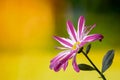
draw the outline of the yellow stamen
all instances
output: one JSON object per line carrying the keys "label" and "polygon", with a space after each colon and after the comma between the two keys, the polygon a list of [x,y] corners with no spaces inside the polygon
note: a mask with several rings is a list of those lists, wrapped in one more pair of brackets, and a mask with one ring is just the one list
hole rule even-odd
{"label": "yellow stamen", "polygon": [[80,43],[81,42],[77,42],[73,45],[72,49],[75,50]]}

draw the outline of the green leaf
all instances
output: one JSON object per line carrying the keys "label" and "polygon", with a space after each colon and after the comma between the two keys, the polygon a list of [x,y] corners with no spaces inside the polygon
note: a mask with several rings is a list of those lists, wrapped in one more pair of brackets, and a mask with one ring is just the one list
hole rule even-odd
{"label": "green leaf", "polygon": [[89,44],[86,49],[86,54],[88,54],[91,48],[91,44]]}
{"label": "green leaf", "polygon": [[102,66],[102,73],[104,73],[111,65],[113,61],[114,57],[114,50],[109,50],[106,54],[103,59]]}
{"label": "green leaf", "polygon": [[96,70],[94,68],[89,65],[85,64],[78,64],[79,69],[85,71],[89,71]]}

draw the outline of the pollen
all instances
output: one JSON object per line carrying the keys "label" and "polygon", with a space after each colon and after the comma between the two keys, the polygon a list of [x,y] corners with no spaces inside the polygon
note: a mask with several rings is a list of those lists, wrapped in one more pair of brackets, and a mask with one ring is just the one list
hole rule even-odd
{"label": "pollen", "polygon": [[73,51],[74,50],[77,48],[80,43],[81,42],[76,42],[72,47]]}

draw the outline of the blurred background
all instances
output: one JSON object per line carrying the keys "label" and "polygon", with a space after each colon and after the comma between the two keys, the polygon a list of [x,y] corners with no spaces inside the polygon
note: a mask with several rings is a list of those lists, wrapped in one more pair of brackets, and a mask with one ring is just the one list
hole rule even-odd
{"label": "blurred background", "polygon": [[[57,35],[67,37],[68,35],[66,31],[66,21],[70,19],[73,23],[75,27],[77,27],[77,23],[79,16],[83,15],[86,19],[86,25],[92,25],[95,23],[97,24],[96,27],[91,33],[100,33],[104,35],[104,38],[102,42],[97,41],[92,43],[92,47],[91,51],[89,55],[90,57],[100,70],[101,68],[102,58],[107,51],[111,49],[114,49],[116,54],[115,53],[115,58],[111,67],[105,72],[105,76],[110,80],[119,80],[120,78],[119,73],[120,75],[120,52],[119,48],[120,42],[119,43],[120,39],[119,33],[120,29],[120,1],[118,0],[58,0],[60,1],[54,0],[0,0],[0,80],[55,80],[86,80],[90,79],[95,80],[102,80],[99,76],[97,72],[85,72],[81,71],[80,73],[76,73],[73,69],[72,67],[71,60],[69,61],[69,65],[66,71],[61,70],[60,72],[53,72],[55,71],[49,69],[50,60],[58,54],[59,50],[55,50],[54,47],[58,45],[57,41],[53,40],[52,36]],[[90,63],[84,58],[85,57],[81,54],[77,56],[77,63]]]}

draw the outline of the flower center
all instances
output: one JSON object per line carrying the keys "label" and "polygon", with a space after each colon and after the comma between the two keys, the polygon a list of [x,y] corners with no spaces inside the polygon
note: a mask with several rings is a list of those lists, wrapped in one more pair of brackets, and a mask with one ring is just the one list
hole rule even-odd
{"label": "flower center", "polygon": [[80,43],[81,42],[76,42],[72,47],[73,51],[74,50],[77,48]]}

